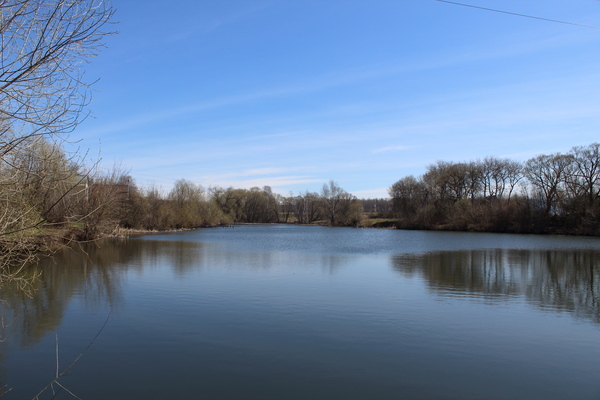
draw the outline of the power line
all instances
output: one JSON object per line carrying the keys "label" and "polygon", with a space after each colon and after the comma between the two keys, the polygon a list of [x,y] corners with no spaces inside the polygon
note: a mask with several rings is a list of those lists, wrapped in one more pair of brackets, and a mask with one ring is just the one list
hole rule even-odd
{"label": "power line", "polygon": [[495,12],[517,16],[545,21],[564,24],[577,26],[595,29],[600,29],[600,27],[569,22],[539,17],[523,14],[494,9],[477,6],[461,3],[445,0],[433,0],[436,1],[456,5],[478,9],[482,10]]}

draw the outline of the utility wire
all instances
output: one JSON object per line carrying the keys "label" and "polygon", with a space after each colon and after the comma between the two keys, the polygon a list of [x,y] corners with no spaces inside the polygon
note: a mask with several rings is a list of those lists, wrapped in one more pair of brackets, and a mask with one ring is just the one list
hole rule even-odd
{"label": "utility wire", "polygon": [[564,24],[577,26],[595,29],[600,29],[600,27],[569,22],[539,17],[523,14],[494,9],[477,6],[445,0],[433,0],[436,1],[456,5],[478,9],[482,10],[495,12],[517,16],[545,21]]}

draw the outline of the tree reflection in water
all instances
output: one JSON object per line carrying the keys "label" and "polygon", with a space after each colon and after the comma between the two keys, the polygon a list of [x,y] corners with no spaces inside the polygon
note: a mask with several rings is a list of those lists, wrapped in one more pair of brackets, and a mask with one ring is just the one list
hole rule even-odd
{"label": "tree reflection in water", "polygon": [[[306,232],[306,243],[296,236],[257,246],[258,227],[245,230],[213,231],[122,241],[106,241],[80,249],[66,250],[31,269],[41,273],[29,295],[11,286],[0,287],[0,308],[6,322],[14,321],[6,333],[8,340],[0,345],[0,388],[4,382],[15,388],[11,394],[23,399],[28,389],[45,387],[55,367],[55,330],[59,334],[61,365],[77,356],[95,335],[110,311],[114,311],[107,329],[94,346],[89,364],[79,365],[73,385],[97,391],[96,381],[113,373],[111,383],[125,390],[135,381],[138,388],[163,376],[154,366],[170,362],[182,368],[168,371],[182,392],[198,393],[198,380],[185,378],[187,371],[196,369],[218,394],[235,386],[230,383],[235,374],[249,374],[242,391],[276,371],[315,371],[314,362],[330,363],[333,376],[348,364],[347,377],[355,377],[352,365],[374,365],[370,372],[374,380],[361,389],[397,384],[397,375],[422,379],[430,395],[428,377],[443,372],[432,380],[447,392],[468,386],[475,375],[497,385],[494,390],[524,381],[524,373],[542,387],[566,373],[557,366],[552,377],[530,374],[554,358],[538,358],[554,346],[562,363],[579,363],[565,387],[579,386],[579,371],[595,371],[597,345],[586,359],[586,345],[573,350],[554,334],[543,346],[532,349],[528,360],[515,348],[529,348],[539,337],[524,336],[513,348],[512,330],[523,332],[520,326],[508,326],[496,335],[488,325],[475,329],[459,320],[440,335],[435,328],[446,326],[436,318],[458,303],[447,318],[454,319],[462,312],[479,312],[489,321],[499,315],[486,304],[507,305],[508,317],[526,307],[525,319],[534,307],[554,314],[567,313],[599,323],[600,250],[515,250],[515,236],[431,235],[412,242],[400,231],[351,230],[333,246],[323,239],[324,248],[314,247],[314,231],[298,227],[299,232]],[[456,385],[440,365],[457,366]],[[494,250],[498,239],[509,240],[510,249]],[[598,335],[568,329],[593,343]],[[318,373],[310,378],[314,389],[325,381]],[[301,388],[307,383],[302,375],[289,386]],[[560,326],[543,318],[541,329]],[[477,250],[450,250],[464,248],[467,238],[469,246],[482,246]],[[245,365],[258,365],[256,372],[249,372]],[[439,304],[439,296],[454,300]],[[271,390],[272,382],[260,381]],[[120,359],[124,351],[129,355],[130,359]],[[374,252],[379,239],[385,242]],[[345,232],[331,229],[333,236]],[[397,290],[411,285],[413,290]],[[551,240],[543,246],[555,246]]]}
{"label": "tree reflection in water", "polygon": [[600,293],[600,252],[591,250],[553,251],[490,249],[480,250],[435,252],[420,254],[408,254],[392,256],[393,269],[406,276],[421,276],[428,286],[443,296],[469,297],[474,296],[485,299],[496,299],[515,297],[521,297],[541,308],[569,312],[580,318],[586,318],[600,324],[600,307],[598,301]]}
{"label": "tree reflection in water", "polygon": [[[75,296],[82,298],[85,304],[94,309],[99,309],[106,304],[111,311],[118,308],[123,296],[121,285],[122,275],[169,265],[175,275],[182,278],[193,271],[205,268],[212,268],[260,271],[287,265],[293,260],[285,254],[262,252],[253,253],[225,252],[218,244],[187,241],[145,240],[128,240],[124,244],[112,239],[98,243],[64,250],[31,267],[30,272],[38,276],[31,281],[31,290],[24,292],[19,285],[6,285],[0,288],[0,315],[7,321],[14,321],[4,334],[19,338],[21,346],[33,346],[50,332],[56,331],[61,324],[65,311]],[[350,257],[326,254],[311,254],[306,257],[313,260],[313,265],[320,265],[325,273],[334,274]]]}
{"label": "tree reflection in water", "polygon": [[117,304],[121,295],[118,276],[124,270],[120,267],[130,254],[131,250],[127,250],[122,246],[110,246],[88,245],[81,249],[65,249],[29,268],[35,276],[31,282],[30,290],[24,291],[17,285],[4,285],[1,289],[0,294],[3,320],[12,322],[4,334],[16,333],[20,340],[22,346],[30,346],[35,344],[49,332],[55,330],[60,326],[64,312],[74,296],[80,296],[85,299],[86,304],[93,305],[105,302],[112,308]]}

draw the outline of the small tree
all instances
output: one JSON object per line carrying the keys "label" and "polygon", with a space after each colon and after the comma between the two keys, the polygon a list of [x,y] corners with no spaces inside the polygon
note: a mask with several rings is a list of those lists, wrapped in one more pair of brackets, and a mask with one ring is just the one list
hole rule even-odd
{"label": "small tree", "polygon": [[324,204],[324,212],[333,226],[335,223],[336,213],[338,206],[342,199],[342,196],[347,193],[333,180],[330,180],[329,183],[324,184],[322,190],[322,196]]}
{"label": "small tree", "polygon": [[321,219],[323,216],[320,196],[316,193],[312,193],[307,191],[303,194],[301,194],[293,198],[294,213],[299,223],[306,224],[310,224]]}
{"label": "small tree", "polygon": [[354,196],[343,189],[334,181],[330,179],[329,183],[323,185],[321,199],[323,207],[323,213],[328,219],[331,225],[357,225],[362,217],[362,205]]}
{"label": "small tree", "polygon": [[389,188],[388,193],[392,199],[393,211],[396,216],[400,216],[409,217],[415,214],[418,209],[426,204],[428,197],[428,192],[427,187],[422,180],[411,175],[397,181]]}
{"label": "small tree", "polygon": [[600,197],[600,143],[594,143],[588,146],[584,146],[574,147],[570,152],[573,161],[571,173],[567,178],[567,182],[574,193],[575,194],[585,198],[588,206],[592,206]]}
{"label": "small tree", "polygon": [[175,184],[168,197],[172,204],[175,217],[175,228],[187,228],[200,226],[204,220],[205,201],[204,196],[204,188],[198,185],[184,179],[180,179],[175,182]]}
{"label": "small tree", "polygon": [[547,215],[551,213],[556,205],[561,195],[565,181],[565,177],[567,170],[573,159],[570,155],[557,154],[541,155],[531,159],[526,162],[524,171],[526,176],[532,185],[536,188],[544,203],[544,211]]}

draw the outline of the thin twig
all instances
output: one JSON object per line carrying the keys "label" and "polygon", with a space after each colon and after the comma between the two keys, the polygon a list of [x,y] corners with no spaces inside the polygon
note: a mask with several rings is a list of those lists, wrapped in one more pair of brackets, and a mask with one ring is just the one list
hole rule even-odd
{"label": "thin twig", "polygon": [[[38,399],[40,395],[44,392],[49,388],[53,387],[54,382],[63,389],[70,393],[75,398],[80,399],[78,397],[68,390],[62,385],[57,380],[69,372],[69,371],[92,345],[102,332],[106,326],[108,322],[111,315],[110,311],[104,323],[100,329],[94,337],[86,347],[75,359],[68,367],[58,374],[55,379],[54,379],[32,398],[32,400]],[[57,343],[57,350],[58,348],[58,341]],[[58,359],[58,352],[57,354],[57,361]]]}
{"label": "thin twig", "polygon": [[64,386],[57,381],[56,384],[60,386],[60,387],[66,391],[74,397],[79,400],[83,400],[81,398],[77,396],[72,392]]}
{"label": "thin twig", "polygon": [[56,371],[55,378],[58,379],[59,375],[59,349],[58,334],[59,333],[55,332],[56,346]]}

